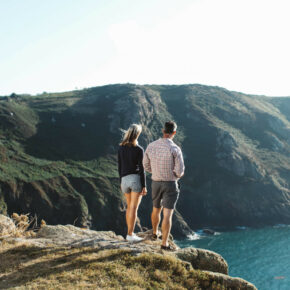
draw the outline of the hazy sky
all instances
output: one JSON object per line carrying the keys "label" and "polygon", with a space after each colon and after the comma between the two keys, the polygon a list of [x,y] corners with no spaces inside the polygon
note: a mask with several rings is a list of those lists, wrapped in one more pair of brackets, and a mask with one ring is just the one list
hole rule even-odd
{"label": "hazy sky", "polygon": [[15,93],[29,93],[34,94],[43,92],[62,91],[114,83],[163,84],[176,84],[197,83],[222,86],[228,89],[248,93],[278,96],[290,96],[290,40],[289,36],[290,24],[289,10],[290,4],[289,0],[120,0],[0,0],[0,95]]}

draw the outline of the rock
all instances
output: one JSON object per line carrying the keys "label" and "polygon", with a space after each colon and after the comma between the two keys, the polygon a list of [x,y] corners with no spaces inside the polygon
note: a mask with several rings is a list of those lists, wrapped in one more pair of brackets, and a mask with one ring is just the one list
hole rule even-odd
{"label": "rock", "polygon": [[0,214],[0,237],[12,234],[16,231],[16,227],[13,221],[8,217]]}
{"label": "rock", "polygon": [[[160,248],[161,240],[153,241],[151,240],[152,230],[151,230],[137,234],[144,239],[141,243],[128,243],[122,236],[118,235],[111,231],[97,231],[79,228],[71,225],[58,225],[56,226],[46,225],[39,230],[35,239],[31,239],[28,241],[32,244],[39,245],[41,242],[44,247],[49,244],[54,244],[60,246],[83,247],[92,247],[104,249],[117,249],[119,248],[131,250],[136,254],[146,252],[153,252],[162,253]],[[178,250],[178,246],[174,244],[172,235],[170,239],[169,243]]]}
{"label": "rock", "polygon": [[290,140],[289,135],[289,123],[284,119],[282,119],[276,116],[270,116],[269,120],[268,118],[268,123],[269,125],[274,131],[276,133],[287,140],[288,141]]}
{"label": "rock", "polygon": [[[224,274],[213,272],[208,271],[204,271],[204,273],[207,277],[207,279],[201,281],[201,285],[203,288],[201,289],[214,289],[212,288],[208,288],[208,286],[215,282],[217,284],[221,284],[224,288],[221,289],[231,289],[250,290],[257,290],[257,288],[251,283],[243,279],[229,276]],[[213,288],[215,289],[219,289],[221,288]]]}
{"label": "rock", "polygon": [[268,138],[271,144],[271,146],[272,150],[276,152],[281,152],[282,154],[285,146],[283,142],[275,135],[273,134],[267,133],[267,135],[266,135]]}
{"label": "rock", "polygon": [[[192,248],[187,248],[181,249],[174,243],[172,235],[169,241],[171,246],[175,247],[176,251],[172,252],[160,250],[161,240],[152,240],[152,230],[136,234],[143,238],[143,242],[133,243],[128,242],[121,236],[117,235],[111,231],[96,231],[80,228],[70,225],[56,225],[58,226],[44,225],[38,232],[35,238],[18,238],[12,237],[5,240],[14,244],[18,244],[28,246],[32,246],[40,248],[53,247],[65,247],[69,248],[88,247],[96,248],[101,250],[114,249],[126,250],[131,255],[139,255],[143,253],[152,253],[160,255],[167,255],[181,260],[184,267],[188,270],[193,268],[203,271],[203,278],[200,282],[203,289],[209,289],[213,285],[221,285],[227,289],[256,289],[254,285],[242,279],[228,276],[228,266],[225,260],[218,254],[207,250]],[[11,225],[12,220],[4,216],[0,215],[0,221],[5,220],[0,225]]]}
{"label": "rock", "polygon": [[194,235],[194,231],[192,230],[191,229],[183,218],[181,214],[176,210],[174,211],[172,222],[172,232],[174,233],[174,237],[178,239],[181,238],[186,238],[189,236]]}
{"label": "rock", "polygon": [[190,262],[193,268],[195,269],[206,270],[214,272],[218,272],[224,274],[228,274],[228,267],[227,263],[223,258],[222,256],[214,252],[207,250],[190,247],[191,248],[186,248],[178,250],[175,254],[178,258],[185,261]]}
{"label": "rock", "polygon": [[216,234],[214,233],[216,232],[210,229],[203,229],[202,232],[206,234],[212,235]]}
{"label": "rock", "polygon": [[[153,231],[152,229],[150,230],[146,230],[148,231],[138,233],[138,236],[142,237],[147,244],[149,244],[153,245],[159,250],[160,248],[162,237],[160,237],[156,240],[152,240]],[[174,241],[173,237],[170,233],[169,238],[169,240],[168,241],[170,246],[171,246],[177,250],[180,248],[174,243]],[[161,232],[160,228],[159,231]]]}
{"label": "rock", "polygon": [[85,246],[85,244],[88,246],[95,244],[95,241],[102,241],[107,240],[109,241],[124,240],[124,238],[120,236],[117,236],[114,232],[110,231],[94,231],[92,230],[79,228],[72,225],[55,225],[57,226],[46,225],[39,230],[37,234],[37,238],[42,238],[51,240],[54,243],[60,245],[71,245],[79,243],[81,245]]}

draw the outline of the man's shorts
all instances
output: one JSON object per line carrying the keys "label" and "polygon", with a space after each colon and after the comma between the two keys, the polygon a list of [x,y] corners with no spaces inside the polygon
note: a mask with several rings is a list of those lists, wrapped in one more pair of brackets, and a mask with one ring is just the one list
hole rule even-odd
{"label": "man's shorts", "polygon": [[163,207],[169,209],[175,209],[176,204],[179,196],[179,191],[180,193],[179,187],[177,181],[153,181],[152,179],[152,193],[153,207],[158,208]]}
{"label": "man's shorts", "polygon": [[142,188],[140,176],[139,174],[131,174],[121,178],[121,189],[123,193],[131,193],[131,191],[134,192],[140,193],[142,190]]}

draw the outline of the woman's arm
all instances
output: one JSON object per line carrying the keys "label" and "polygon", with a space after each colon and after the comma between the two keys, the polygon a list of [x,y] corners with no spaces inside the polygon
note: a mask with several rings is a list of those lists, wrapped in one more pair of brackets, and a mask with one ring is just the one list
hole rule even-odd
{"label": "woman's arm", "polygon": [[121,183],[121,158],[120,149],[119,147],[118,154],[118,165],[119,179]]}
{"label": "woman's arm", "polygon": [[141,182],[142,188],[145,188],[146,186],[146,178],[145,171],[143,166],[143,162],[144,152],[143,148],[140,148],[140,152],[138,158],[138,163],[139,171]]}

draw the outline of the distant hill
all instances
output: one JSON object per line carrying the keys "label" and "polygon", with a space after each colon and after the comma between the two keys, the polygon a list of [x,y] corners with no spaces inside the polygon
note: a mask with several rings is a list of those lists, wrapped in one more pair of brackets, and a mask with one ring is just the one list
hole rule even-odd
{"label": "distant hill", "polygon": [[[222,88],[199,85],[144,85],[125,84],[123,85],[111,85],[63,93],[44,94],[35,96],[21,95],[0,98],[0,213],[10,213],[15,212],[36,214],[51,224],[64,223],[74,223],[78,225],[91,224],[94,229],[114,230],[119,233],[124,232],[125,226],[123,197],[119,190],[116,160],[116,152],[121,136],[120,128],[126,129],[133,122],[141,123],[144,129],[139,141],[144,148],[152,141],[161,136],[161,129],[164,121],[174,119],[179,126],[175,141],[181,146],[185,157],[186,173],[182,181],[182,190],[177,209],[180,213],[175,216],[175,233],[182,234],[190,232],[188,225],[192,228],[216,226],[261,225],[290,222],[290,98],[273,98],[232,92]],[[140,219],[143,226],[150,227],[150,218],[151,205],[150,192],[142,203],[140,210]]]}

